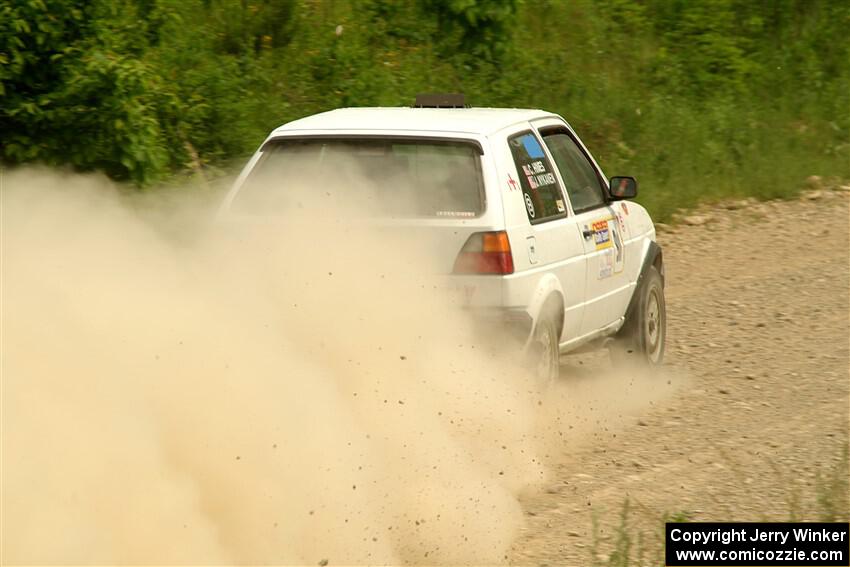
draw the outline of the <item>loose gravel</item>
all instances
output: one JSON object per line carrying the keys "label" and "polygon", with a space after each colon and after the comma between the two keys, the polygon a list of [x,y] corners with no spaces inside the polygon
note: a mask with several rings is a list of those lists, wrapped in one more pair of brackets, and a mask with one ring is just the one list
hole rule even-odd
{"label": "loose gravel", "polygon": [[[665,513],[700,521],[778,521],[819,519],[824,503],[818,501],[819,478],[835,469],[847,449],[850,418],[850,186],[811,192],[794,201],[738,202],[705,207],[658,234],[667,270],[668,354],[663,373],[648,379],[665,380],[665,375],[685,377],[675,393],[644,408],[618,430],[592,436],[592,442],[567,441],[555,458],[549,486],[524,498],[527,522],[509,557],[512,564],[559,565],[605,564],[616,545],[624,501],[629,501],[628,526],[634,560],[640,546],[649,556],[659,551]],[[846,494],[831,494],[833,507],[850,511]]]}

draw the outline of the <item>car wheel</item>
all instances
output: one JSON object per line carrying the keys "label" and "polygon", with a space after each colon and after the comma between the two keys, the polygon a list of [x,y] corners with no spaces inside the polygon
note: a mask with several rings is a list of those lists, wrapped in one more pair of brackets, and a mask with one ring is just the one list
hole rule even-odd
{"label": "car wheel", "polygon": [[666,343],[666,306],[661,276],[655,266],[650,266],[645,274],[641,287],[637,290],[639,294],[634,311],[629,315],[617,337],[610,348],[612,362],[618,365],[632,365],[641,363],[650,366],[660,366],[663,361]]}
{"label": "car wheel", "polygon": [[560,372],[560,365],[559,338],[554,320],[550,317],[543,317],[536,326],[532,340],[529,346],[530,364],[533,371],[542,388],[550,386],[558,379]]}

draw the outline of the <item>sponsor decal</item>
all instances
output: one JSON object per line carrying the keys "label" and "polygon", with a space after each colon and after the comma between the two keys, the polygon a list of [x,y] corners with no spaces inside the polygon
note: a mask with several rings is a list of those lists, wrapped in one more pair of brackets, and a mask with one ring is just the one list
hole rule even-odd
{"label": "sponsor decal", "polygon": [[612,255],[610,250],[606,250],[600,255],[599,262],[599,266],[598,279],[604,279],[613,276],[613,266]]}
{"label": "sponsor decal", "polygon": [[593,222],[591,227],[594,234],[594,240],[597,251],[608,248],[612,246],[609,224],[609,219],[605,219]]}
{"label": "sponsor decal", "polygon": [[598,280],[610,277],[623,271],[625,262],[625,248],[623,240],[622,219],[610,217],[592,223],[592,227],[596,249],[603,252],[599,255]]}

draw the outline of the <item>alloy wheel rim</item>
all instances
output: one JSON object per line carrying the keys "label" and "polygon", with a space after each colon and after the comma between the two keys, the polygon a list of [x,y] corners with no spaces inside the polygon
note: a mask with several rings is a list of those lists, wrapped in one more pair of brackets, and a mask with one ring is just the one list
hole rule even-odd
{"label": "alloy wheel rim", "polygon": [[648,299],[646,310],[646,323],[647,353],[653,362],[657,360],[660,352],[662,328],[662,316],[659,297],[656,289],[651,289]]}

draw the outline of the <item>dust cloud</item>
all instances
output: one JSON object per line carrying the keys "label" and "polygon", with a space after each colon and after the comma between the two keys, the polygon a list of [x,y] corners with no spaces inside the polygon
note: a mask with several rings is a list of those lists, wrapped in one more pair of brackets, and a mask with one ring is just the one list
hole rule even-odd
{"label": "dust cloud", "polygon": [[[601,380],[595,390],[571,384],[564,412],[540,393],[513,350],[493,348],[500,340],[481,341],[478,329],[457,306],[444,281],[429,274],[433,260],[385,232],[366,228],[329,208],[309,214],[255,223],[201,223],[197,201],[169,203],[168,212],[141,199],[122,197],[103,178],[33,170],[2,173],[2,559],[3,563],[308,564],[502,564],[523,522],[518,496],[546,479],[545,461],[572,425],[600,419],[590,402],[616,386]],[[636,399],[607,398],[605,415],[618,415]]]}

